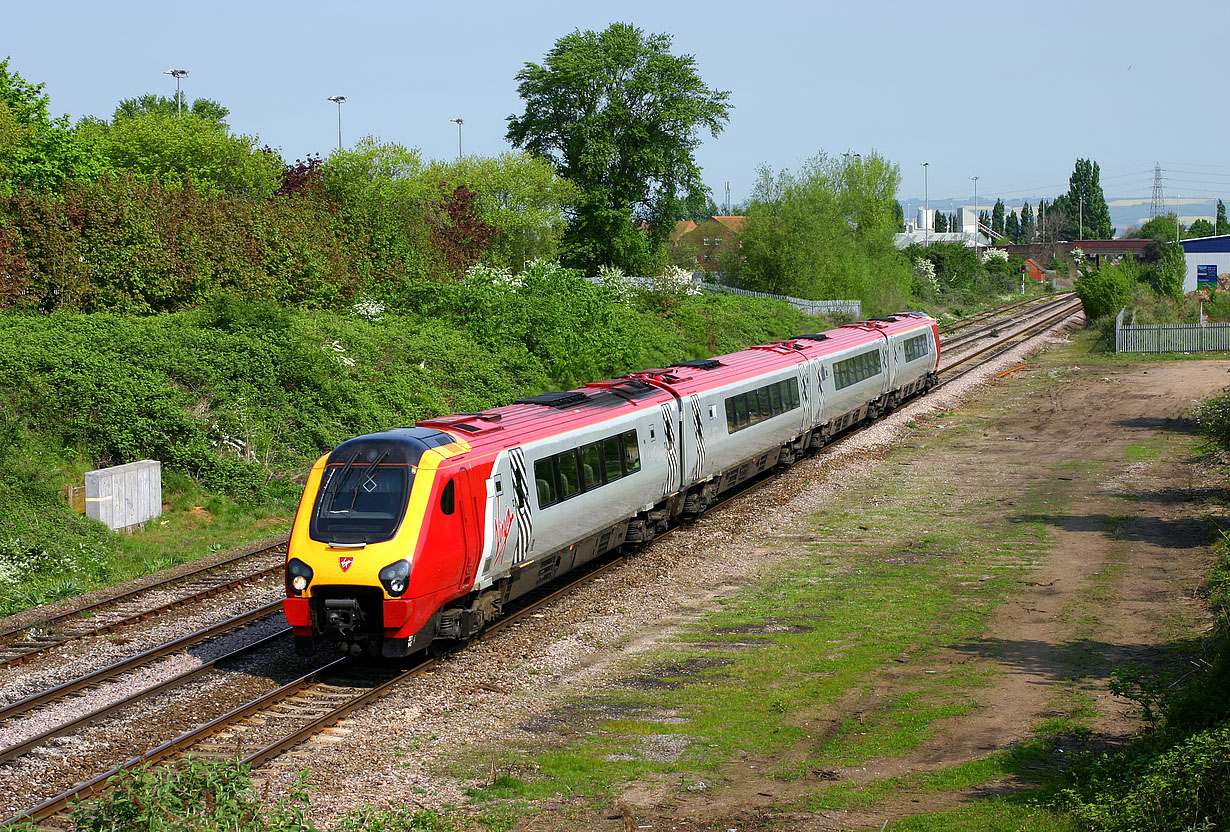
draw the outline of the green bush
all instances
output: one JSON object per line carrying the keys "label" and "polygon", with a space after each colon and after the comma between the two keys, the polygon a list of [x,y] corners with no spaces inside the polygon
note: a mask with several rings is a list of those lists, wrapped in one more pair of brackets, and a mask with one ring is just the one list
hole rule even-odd
{"label": "green bush", "polygon": [[1132,297],[1135,282],[1126,268],[1121,264],[1099,268],[1083,276],[1077,281],[1075,289],[1084,307],[1087,318],[1091,321],[1114,316],[1124,307],[1128,305]]}

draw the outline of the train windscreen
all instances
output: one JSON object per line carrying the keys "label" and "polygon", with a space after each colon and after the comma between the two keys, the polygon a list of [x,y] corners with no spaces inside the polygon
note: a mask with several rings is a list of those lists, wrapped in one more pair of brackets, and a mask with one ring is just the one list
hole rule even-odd
{"label": "train windscreen", "polygon": [[400,442],[352,440],[336,449],[327,462],[311,518],[310,535],[315,540],[332,543],[371,543],[389,540],[395,535],[406,509],[420,453]]}

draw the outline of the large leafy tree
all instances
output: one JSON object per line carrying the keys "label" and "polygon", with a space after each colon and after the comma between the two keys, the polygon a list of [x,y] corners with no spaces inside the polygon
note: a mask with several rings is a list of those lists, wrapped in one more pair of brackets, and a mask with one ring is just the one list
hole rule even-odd
{"label": "large leafy tree", "polygon": [[1087,159],[1077,159],[1070,179],[1068,192],[1058,197],[1053,204],[1056,214],[1062,213],[1066,218],[1062,233],[1070,239],[1076,239],[1079,235],[1085,239],[1110,239],[1114,233],[1107,204],[1100,183],[1100,170],[1097,163]]}
{"label": "large leafy tree", "polygon": [[[693,55],[671,55],[671,36],[647,33],[629,24],[615,23],[602,32],[576,31],[559,39],[541,64],[529,63],[516,75],[525,113],[508,117],[507,138],[514,146],[551,161],[560,175],[576,184],[583,194],[572,212],[562,248],[565,262],[590,271],[607,263],[632,272],[642,271],[662,251],[668,225],[684,201],[704,188],[694,154],[704,130],[718,136],[730,117],[729,93],[708,88],[700,78]],[[646,222],[649,238],[637,227]]]}
{"label": "large leafy tree", "polygon": [[1215,228],[1215,233],[1219,235],[1230,234],[1230,222],[1227,221],[1226,209],[1222,199],[1217,200]]}

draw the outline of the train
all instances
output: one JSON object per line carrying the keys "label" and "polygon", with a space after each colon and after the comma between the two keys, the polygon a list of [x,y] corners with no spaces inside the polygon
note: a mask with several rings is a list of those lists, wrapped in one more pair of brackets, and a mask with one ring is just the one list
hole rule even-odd
{"label": "train", "polygon": [[701,515],[729,492],[774,468],[785,467],[853,426],[873,419],[937,385],[940,347],[938,323],[923,312],[904,312],[744,349],[733,353],[593,382],[573,390],[529,396],[504,407],[436,418],[349,439],[312,466],[290,534],[286,559],[284,612],[300,655],[310,655],[327,643],[350,655],[395,658],[472,637],[520,597],[586,563],[625,546],[646,543],[676,524]]}

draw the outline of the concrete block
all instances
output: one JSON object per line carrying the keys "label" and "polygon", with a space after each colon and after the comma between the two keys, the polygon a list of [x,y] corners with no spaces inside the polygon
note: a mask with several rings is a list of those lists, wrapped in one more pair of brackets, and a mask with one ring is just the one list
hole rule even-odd
{"label": "concrete block", "polygon": [[85,476],[86,516],[99,520],[114,530],[128,529],[160,516],[162,505],[161,482],[161,463],[154,460],[146,460],[89,472]]}

